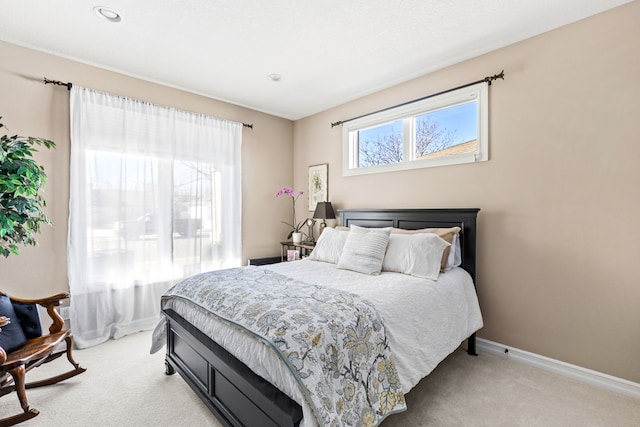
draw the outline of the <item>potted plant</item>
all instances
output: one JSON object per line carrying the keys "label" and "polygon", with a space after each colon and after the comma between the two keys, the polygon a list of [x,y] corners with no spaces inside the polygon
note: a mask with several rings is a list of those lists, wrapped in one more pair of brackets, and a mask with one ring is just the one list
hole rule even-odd
{"label": "potted plant", "polygon": [[[49,140],[35,137],[9,136],[5,134],[0,137],[0,254],[7,258],[11,253],[19,254],[19,245],[36,245],[35,235],[40,231],[41,224],[51,224],[50,220],[45,214],[43,209],[46,205],[45,201],[40,192],[46,181],[46,176],[43,166],[39,165],[33,158],[33,153],[37,151],[35,145],[41,145],[48,149],[55,148],[55,143]],[[5,127],[1,122],[0,116],[0,128]]]}
{"label": "potted plant", "polygon": [[280,221],[292,228],[286,239],[292,239],[294,243],[300,243],[302,239],[302,235],[301,230],[305,222],[304,220],[298,223],[296,220],[296,200],[303,194],[302,190],[296,193],[292,188],[288,187],[284,187],[276,193],[276,198],[285,195],[291,197],[292,205],[293,221],[290,223],[284,221]]}

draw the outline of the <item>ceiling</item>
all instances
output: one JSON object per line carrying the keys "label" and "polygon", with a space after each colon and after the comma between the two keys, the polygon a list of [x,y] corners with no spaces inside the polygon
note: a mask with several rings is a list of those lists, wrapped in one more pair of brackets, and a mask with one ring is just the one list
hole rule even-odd
{"label": "ceiling", "polygon": [[[626,3],[631,0],[270,0],[55,0],[14,0],[0,2],[0,40],[31,48],[121,73],[294,120],[313,114],[360,97]],[[107,6],[121,14],[121,22],[113,23],[99,17],[93,11],[94,6]],[[277,83],[268,79],[268,74],[282,75]],[[45,77],[66,81],[64,75]],[[487,70],[491,75],[501,70]]]}

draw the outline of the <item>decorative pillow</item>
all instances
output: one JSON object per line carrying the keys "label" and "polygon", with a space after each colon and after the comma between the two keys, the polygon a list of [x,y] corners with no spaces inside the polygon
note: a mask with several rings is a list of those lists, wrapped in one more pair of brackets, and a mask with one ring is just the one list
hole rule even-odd
{"label": "decorative pillow", "polygon": [[24,333],[27,340],[42,336],[42,330],[37,307],[35,303],[22,303],[13,301],[12,304],[19,324]]}
{"label": "decorative pillow", "polygon": [[454,238],[453,242],[451,246],[447,266],[446,268],[448,269],[455,266],[460,266],[462,262],[461,256],[460,235],[461,234],[457,233]]}
{"label": "decorative pillow", "polygon": [[24,345],[27,340],[25,335],[21,327],[9,297],[3,294],[0,297],[0,316],[4,316],[10,319],[11,323],[1,327],[2,331],[0,333],[0,346],[8,353]]}
{"label": "decorative pillow", "polygon": [[339,231],[329,227],[326,227],[321,234],[317,241],[315,246],[308,259],[336,264],[338,261],[343,250],[349,231]]}
{"label": "decorative pillow", "polygon": [[407,274],[426,279],[437,280],[441,267],[442,258],[444,250],[451,245],[434,233],[419,233],[417,234],[391,234],[389,240],[385,256],[383,260],[382,270]]}
{"label": "decorative pillow", "polygon": [[379,274],[382,268],[382,264],[391,231],[391,227],[383,228],[366,228],[352,225],[349,232],[341,255],[337,264],[337,268],[355,271],[366,274],[375,275]]}
{"label": "decorative pillow", "polygon": [[[459,240],[458,235],[461,230],[460,227],[452,227],[450,228],[427,228],[415,230],[408,230],[395,228],[391,229],[393,234],[408,234],[431,233],[436,234],[450,244],[454,246],[454,251],[451,251],[451,246],[447,247],[442,254],[441,271],[443,271],[454,266],[460,265],[461,260],[460,257]],[[458,262],[456,265],[456,249],[458,252]],[[456,243],[459,248],[455,248]]]}

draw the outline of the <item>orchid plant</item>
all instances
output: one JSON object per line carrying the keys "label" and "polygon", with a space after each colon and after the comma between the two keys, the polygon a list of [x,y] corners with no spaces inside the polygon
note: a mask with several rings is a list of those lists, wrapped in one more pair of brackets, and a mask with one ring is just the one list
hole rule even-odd
{"label": "orchid plant", "polygon": [[305,222],[304,220],[299,223],[296,220],[296,202],[299,197],[304,193],[301,191],[295,192],[292,188],[288,187],[284,187],[276,193],[275,197],[285,196],[290,196],[292,201],[293,213],[293,219],[292,223],[281,221],[283,223],[287,225],[292,228],[292,229],[288,236],[287,235],[287,239],[291,238],[293,233],[299,233]]}

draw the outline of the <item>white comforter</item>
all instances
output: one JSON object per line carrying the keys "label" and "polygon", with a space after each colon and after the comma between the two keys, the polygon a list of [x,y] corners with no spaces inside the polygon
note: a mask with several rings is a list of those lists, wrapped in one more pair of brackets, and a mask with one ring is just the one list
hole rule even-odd
{"label": "white comforter", "polygon": [[[437,282],[397,273],[384,272],[375,277],[337,268],[332,264],[307,260],[251,268],[266,268],[308,283],[332,287],[361,295],[375,305],[383,319],[391,348],[396,358],[396,365],[404,393],[409,392],[422,378],[428,374],[467,337],[482,327],[482,319],[473,283],[468,273],[460,268],[454,268],[440,275]],[[219,321],[185,301],[172,300],[171,305],[166,307],[174,310],[197,328],[209,336],[257,373],[283,391],[302,406],[304,419],[302,426],[317,426],[311,409],[305,402],[297,383],[286,366],[271,348],[253,339],[246,339],[246,332]],[[153,346],[155,351],[164,344],[163,326],[156,329]]]}

